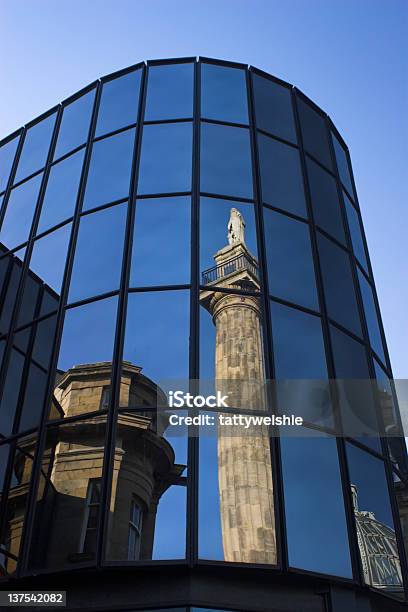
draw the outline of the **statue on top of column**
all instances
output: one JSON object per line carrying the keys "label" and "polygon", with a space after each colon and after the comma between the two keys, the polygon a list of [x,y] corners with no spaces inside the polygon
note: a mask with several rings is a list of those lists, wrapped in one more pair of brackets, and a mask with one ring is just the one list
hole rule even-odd
{"label": "statue on top of column", "polygon": [[238,244],[240,243],[245,244],[245,222],[241,213],[235,208],[231,208],[229,221],[228,222],[228,241],[230,245]]}

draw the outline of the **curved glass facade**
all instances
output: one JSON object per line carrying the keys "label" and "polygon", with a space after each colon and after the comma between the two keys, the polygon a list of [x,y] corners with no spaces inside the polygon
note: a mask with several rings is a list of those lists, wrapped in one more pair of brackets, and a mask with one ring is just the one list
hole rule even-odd
{"label": "curved glass facade", "polygon": [[[403,545],[408,523],[407,460],[384,335],[347,146],[328,117],[296,88],[254,68],[206,58],[144,62],[99,80],[0,143],[0,350],[1,572],[5,578],[91,567],[168,565],[245,567],[327,578],[333,584],[369,585],[392,598],[403,599],[406,561]],[[229,408],[169,408],[168,389],[206,392],[229,389]],[[295,435],[274,425],[244,426],[245,417],[282,414],[289,408],[305,419]],[[219,425],[174,427],[169,414],[200,416]],[[231,416],[241,416],[239,423],[227,424]]]}

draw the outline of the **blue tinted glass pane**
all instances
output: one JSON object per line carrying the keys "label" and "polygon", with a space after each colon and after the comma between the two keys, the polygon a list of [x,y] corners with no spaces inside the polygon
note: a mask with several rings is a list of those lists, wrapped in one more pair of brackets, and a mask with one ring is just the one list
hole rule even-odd
{"label": "blue tinted glass pane", "polygon": [[184,198],[170,198],[137,200],[136,210],[132,257],[130,286],[144,286],[186,284],[190,282],[190,214],[191,202],[189,197]]}
{"label": "blue tinted glass pane", "polygon": [[55,294],[55,299],[59,299],[69,241],[71,230],[71,224],[66,225],[36,241],[35,241],[30,262],[30,269],[40,278],[41,282],[46,283]]}
{"label": "blue tinted glass pane", "polygon": [[334,362],[336,377],[340,379],[365,379],[369,378],[369,373],[366,352],[364,346],[352,338],[335,327],[331,325],[330,331],[332,342]]}
{"label": "blue tinted glass pane", "polygon": [[75,208],[84,157],[84,149],[69,157],[51,167],[41,211],[37,233],[40,233],[74,215]]}
{"label": "blue tinted glass pane", "polygon": [[115,290],[119,288],[127,208],[127,204],[121,204],[81,218],[69,294],[69,302],[75,302],[91,296]]}
{"label": "blue tinted glass pane", "polygon": [[201,66],[201,116],[205,118],[237,123],[248,124],[248,115],[246,81],[246,76],[243,70],[221,66],[203,63]]}
{"label": "blue tinted glass pane", "polygon": [[201,191],[218,194],[249,198],[253,198],[252,171],[249,131],[246,129],[227,126],[202,123],[201,128]]}
{"label": "blue tinted glass pane", "polygon": [[124,198],[128,197],[129,192],[135,130],[132,129],[94,143],[84,198],[83,209],[89,209]]}
{"label": "blue tinted glass pane", "polygon": [[347,156],[346,152],[343,147],[332,132],[332,137],[334,148],[337,164],[338,169],[341,181],[348,191],[352,197],[354,193],[353,190],[351,176]]}
{"label": "blue tinted glass pane", "polygon": [[103,84],[103,86],[96,129],[96,137],[111,132],[131,124],[136,123],[137,119],[141,74],[141,70],[136,71]]}
{"label": "blue tinted glass pane", "polygon": [[186,118],[192,117],[193,113],[193,85],[194,65],[189,63],[171,65],[149,66],[145,117],[145,121],[165,119]]}
{"label": "blue tinted glass pane", "polygon": [[325,119],[313,108],[309,104],[298,98],[297,100],[299,112],[301,128],[303,139],[304,148],[323,164],[330,169],[332,169],[332,165],[329,145],[328,134]]}
{"label": "blue tinted glass pane", "polygon": [[266,250],[268,267],[269,287],[270,294],[283,299],[303,305],[312,309],[318,309],[318,303],[311,245],[308,225],[289,218],[279,213],[264,208]]}
{"label": "blue tinted glass pane", "polygon": [[361,336],[361,327],[357,302],[355,294],[350,262],[348,253],[320,234],[318,234],[318,247],[325,295],[328,315],[342,325],[356,334]]}
{"label": "blue tinted glass pane", "polygon": [[282,86],[268,79],[253,74],[253,80],[254,102],[257,127],[279,137],[292,142],[296,142],[296,134],[292,106],[290,89]]}
{"label": "blue tinted glass pane", "polygon": [[28,238],[37,201],[40,186],[42,178],[42,174],[33,178],[12,190],[10,194],[4,219],[0,234],[0,241],[9,249],[25,242]]}
{"label": "blue tinted glass pane", "polygon": [[95,95],[95,88],[93,90],[82,96],[64,108],[58,136],[54,158],[55,159],[65,154],[86,142],[90,127],[91,118]]}
{"label": "blue tinted glass pane", "polygon": [[3,489],[4,480],[5,474],[7,467],[9,451],[9,446],[10,445],[7,444],[0,446],[0,493],[2,493]]}
{"label": "blue tinted glass pane", "polygon": [[379,321],[375,304],[372,288],[360,270],[358,270],[358,274],[364,309],[368,330],[371,347],[377,354],[380,359],[385,363],[385,355],[381,335]]}
{"label": "blue tinted glass pane", "polygon": [[45,398],[47,379],[47,372],[45,372],[33,363],[31,363],[29,369],[22,407],[19,425],[19,431],[23,431],[31,428],[38,427],[41,416]]}
{"label": "blue tinted glass pane", "polygon": [[281,436],[281,447],[289,560],[291,566],[311,571],[352,578],[352,573],[348,541],[348,534],[336,442],[334,438],[320,436],[316,437],[304,430],[301,438]]}
{"label": "blue tinted glass pane", "polygon": [[11,353],[2,395],[1,399],[0,422],[0,433],[7,437],[11,433],[19,394],[24,363],[24,357],[17,351],[13,349]]}
{"label": "blue tinted glass pane", "polygon": [[17,182],[45,166],[46,161],[50,145],[51,139],[56,117],[55,113],[28,129],[23,145],[14,182]]}
{"label": "blue tinted glass pane", "polygon": [[31,321],[34,317],[38,295],[40,287],[40,283],[34,275],[28,275],[25,280],[22,300],[20,306],[17,326],[22,325]]}
{"label": "blue tinted glass pane", "polygon": [[307,216],[301,168],[298,149],[286,145],[261,134],[258,134],[258,140],[260,171],[261,175],[262,197],[263,201],[274,206],[303,217]]}
{"label": "blue tinted glass pane", "polygon": [[327,371],[323,338],[320,318],[305,313],[276,303],[271,301],[271,313],[275,366],[275,378],[280,379],[327,379]]}
{"label": "blue tinted glass pane", "polygon": [[139,175],[138,194],[182,192],[191,190],[192,147],[192,124],[188,123],[181,123],[144,126],[143,133]]}
{"label": "blue tinted glass pane", "polygon": [[318,165],[311,160],[307,158],[307,165],[311,195],[313,212],[314,213],[315,223],[342,243],[345,243],[344,228],[341,213],[340,203],[337,190],[337,185],[335,179]]}
{"label": "blue tinted glass pane", "polygon": [[6,189],[9,177],[17,148],[19,140],[19,137],[17,137],[5,144],[0,148],[0,193]]}
{"label": "blue tinted glass pane", "polygon": [[343,190],[343,193],[349,228],[351,236],[354,254],[368,274],[368,267],[365,252],[362,233],[357,210],[353,206]]}
{"label": "blue tinted glass pane", "polygon": [[[64,371],[78,364],[91,364],[99,362],[111,362],[112,358],[116,323],[117,297],[109,298],[67,310],[64,325],[58,364],[58,369]],[[81,412],[87,412],[84,408]]]}
{"label": "blue tinted glass pane", "polygon": [[21,275],[22,266],[22,262],[24,258],[24,253],[25,249],[21,249],[15,256],[11,255],[10,257],[11,261],[11,272],[5,292],[2,297],[3,302],[0,307],[1,314],[0,319],[0,334],[5,334],[9,332],[9,327],[14,308]]}

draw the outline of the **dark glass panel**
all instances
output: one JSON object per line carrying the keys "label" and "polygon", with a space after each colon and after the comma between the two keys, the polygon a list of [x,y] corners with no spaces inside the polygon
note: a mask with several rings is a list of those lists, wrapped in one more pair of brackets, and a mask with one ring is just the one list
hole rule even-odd
{"label": "dark glass panel", "polygon": [[374,298],[373,289],[359,269],[358,271],[358,275],[367,325],[369,336],[371,346],[383,363],[385,363],[385,357],[378,316]]}
{"label": "dark glass panel", "polygon": [[0,240],[9,250],[25,242],[28,238],[35,210],[42,177],[42,175],[38,175],[12,190],[10,194],[0,234]]}
{"label": "dark glass panel", "polygon": [[341,181],[348,191],[348,192],[352,197],[354,193],[353,189],[350,170],[348,162],[347,153],[334,134],[332,132],[332,137],[334,148],[337,165]]}
{"label": "dark glass panel", "polygon": [[352,578],[352,572],[349,549],[348,534],[337,450],[336,439],[320,434],[318,438],[304,428],[302,437],[296,438],[292,435],[288,437],[281,435],[281,449],[289,562],[290,566],[310,571]]}
{"label": "dark glass panel", "polygon": [[32,359],[43,368],[47,369],[49,365],[53,346],[57,320],[56,315],[54,315],[39,322],[37,325],[33,347],[32,352]]}
{"label": "dark glass panel", "polygon": [[217,65],[201,63],[201,116],[204,118],[236,123],[248,124],[248,114],[246,80],[246,74],[244,70]]}
{"label": "dark glass panel", "polygon": [[43,316],[52,312],[56,310],[58,306],[60,295],[55,293],[52,289],[45,285],[42,298],[40,311],[38,316]]}
{"label": "dark glass panel", "polygon": [[56,148],[54,155],[54,159],[58,158],[86,142],[88,137],[90,126],[92,112],[95,96],[95,88],[66,106],[64,108],[57,141]]}
{"label": "dark glass panel", "polygon": [[3,302],[1,310],[0,323],[0,334],[6,334],[9,332],[9,328],[17,294],[22,270],[22,260],[19,256],[22,251],[18,251],[15,256],[11,255],[11,270],[6,291],[3,297]]}
{"label": "dark glass panel", "polygon": [[305,224],[294,220],[279,213],[264,208],[265,233],[266,251],[268,267],[269,291],[272,295],[304,306],[312,309],[319,310],[312,253],[310,241],[309,227]]}
{"label": "dark glass panel", "polygon": [[337,189],[337,185],[334,178],[317,164],[311,160],[307,158],[307,165],[312,204],[315,223],[342,243],[345,243],[345,237],[340,205]]}
{"label": "dark glass panel", "polygon": [[296,134],[292,106],[290,89],[282,86],[268,79],[262,77],[253,73],[253,82],[254,102],[257,127],[281,138],[296,143]]}
{"label": "dark glass panel", "polygon": [[34,242],[33,250],[29,266],[31,271],[35,273],[39,278],[38,282],[47,284],[46,291],[49,287],[53,293],[56,301],[59,299],[65,266],[66,259],[71,230],[71,224],[67,224]]}
{"label": "dark glass panel", "polygon": [[128,197],[129,193],[135,131],[132,129],[94,143],[87,181],[83,205],[83,209],[86,210],[124,198]]}
{"label": "dark glass panel", "polygon": [[7,186],[12,166],[19,141],[19,137],[17,137],[0,147],[0,192],[4,191]]}
{"label": "dark glass panel", "polygon": [[320,234],[318,234],[318,247],[325,295],[328,315],[342,325],[356,334],[361,336],[361,327],[350,262],[348,253]]}
{"label": "dark glass panel", "polygon": [[365,251],[361,227],[360,224],[358,212],[351,203],[345,192],[343,190],[343,196],[348,222],[354,253],[359,262],[368,274],[368,266]]}
{"label": "dark glass panel", "polygon": [[171,64],[165,65],[149,66],[148,72],[147,91],[145,115],[145,121],[152,121],[165,119],[188,118],[192,117],[193,113],[193,86],[194,64],[190,63],[184,63],[180,64]]}
{"label": "dark glass panel", "polygon": [[10,357],[1,401],[0,420],[0,433],[6,436],[11,435],[13,424],[20,389],[21,379],[24,363],[24,356],[13,348]]}
{"label": "dark glass panel", "polygon": [[24,141],[22,151],[20,156],[14,183],[21,180],[44,167],[46,162],[56,117],[56,112],[28,129]]}
{"label": "dark glass panel", "polygon": [[202,123],[201,128],[201,191],[238,197],[252,198],[253,194],[251,154],[249,132],[246,128],[237,128],[228,126]]}
{"label": "dark glass panel", "polygon": [[174,198],[148,199],[137,200],[133,244],[130,286],[147,286],[181,284],[186,284],[190,282],[190,218],[191,200],[187,197]]}
{"label": "dark glass panel", "polygon": [[181,123],[154,125],[144,125],[143,132],[138,187],[138,194],[155,194],[177,192],[191,190],[192,146],[192,123]]}
{"label": "dark glass panel", "polygon": [[332,169],[332,164],[331,160],[327,128],[325,118],[321,115],[308,104],[298,97],[297,99],[301,128],[303,140],[304,148],[323,164],[330,169]]}
{"label": "dark glass panel", "polygon": [[20,326],[32,321],[34,317],[35,313],[39,290],[41,285],[40,284],[35,276],[29,274],[25,280],[23,294],[18,317],[17,325]]}
{"label": "dark glass panel", "polygon": [[73,216],[74,214],[78,191],[84,157],[84,150],[81,150],[76,153],[51,167],[41,211],[37,234],[46,230]]}
{"label": "dark glass panel", "polygon": [[26,353],[30,339],[32,330],[32,327],[27,327],[23,330],[20,330],[14,334],[13,341],[14,346],[19,349],[23,352]]}
{"label": "dark glass panel", "polygon": [[127,204],[123,203],[81,218],[69,292],[69,302],[75,302],[89,297],[118,289],[120,284],[121,266],[124,244],[124,235],[126,222]]}
{"label": "dark glass panel", "polygon": [[138,70],[117,78],[103,84],[97,123],[96,130],[96,136],[100,136],[137,122],[139,95],[142,70]]}
{"label": "dark glass panel", "polygon": [[261,178],[262,198],[264,202],[287,211],[303,217],[307,217],[302,174],[298,149],[286,145],[259,133],[258,138],[259,158]]}
{"label": "dark glass panel", "polygon": [[7,469],[7,465],[9,453],[9,445],[7,444],[3,444],[5,445],[0,446],[0,494],[2,493],[6,469]]}
{"label": "dark glass panel", "polygon": [[31,428],[38,427],[40,421],[45,398],[47,378],[48,372],[43,370],[33,363],[31,363],[29,369],[19,426],[19,431],[23,431]]}

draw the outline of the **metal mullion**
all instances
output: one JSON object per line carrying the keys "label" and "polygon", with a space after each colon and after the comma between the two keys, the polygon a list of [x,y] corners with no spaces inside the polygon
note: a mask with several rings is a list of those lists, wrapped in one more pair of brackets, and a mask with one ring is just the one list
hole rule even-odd
{"label": "metal mullion", "polygon": [[269,295],[270,300],[276,303],[284,305],[289,307],[295,310],[298,310],[305,313],[316,317],[321,318],[321,314],[319,310],[314,310],[297,303],[292,302],[289,300],[283,299],[273,294]]}
{"label": "metal mullion", "polygon": [[242,63],[225,60],[221,60],[216,58],[212,58],[204,56],[198,56],[198,60],[200,64],[206,64],[219,66],[236,69],[247,70],[249,65]]}
{"label": "metal mullion", "polygon": [[166,193],[148,194],[138,194],[137,196],[137,200],[154,199],[170,198],[175,197],[190,197],[191,195],[191,191],[184,191],[182,192],[170,192]]}
{"label": "metal mullion", "polygon": [[309,224],[309,220],[296,214],[273,205],[268,203],[264,201],[263,203],[263,207],[272,211],[278,213],[296,221],[303,223],[307,225]]}
{"label": "metal mullion", "polygon": [[146,61],[142,61],[130,66],[108,74],[101,77],[98,82],[100,82],[102,86],[106,83],[110,82],[116,79],[141,69],[146,66]]}
{"label": "metal mullion", "polygon": [[201,117],[201,123],[224,126],[242,129],[249,129],[249,124],[233,122],[224,120],[220,120],[211,118]]}
{"label": "metal mullion", "polygon": [[107,298],[115,296],[119,294],[119,288],[114,290],[100,294],[91,296],[75,302],[67,303],[65,306],[65,311],[94,302],[100,301]]}
{"label": "metal mullion", "polygon": [[96,207],[89,209],[83,210],[79,213],[81,218],[94,213],[122,204],[128,201],[128,197],[124,197],[126,198],[121,198],[117,200],[96,206]]}
{"label": "metal mullion", "polygon": [[117,405],[119,405],[124,341],[126,330],[126,318],[132,247],[133,230],[135,215],[135,210],[143,124],[143,119],[146,94],[147,68],[143,65],[139,90],[137,124],[134,142],[131,177],[129,188],[128,205],[122,262],[121,278],[117,314],[112,366],[111,389],[111,394],[107,418],[103,467],[101,482],[101,500],[100,504],[101,510],[98,517],[98,524],[96,562],[96,566],[100,567],[104,564],[109,536],[109,523],[110,503],[116,443],[116,427]]}
{"label": "metal mullion", "polygon": [[[269,296],[269,283],[267,265],[262,199],[262,188],[258,150],[253,88],[253,76],[251,70],[247,69],[246,74],[247,100],[250,125],[249,126],[251,153],[255,218],[257,239],[259,274],[261,283],[261,291],[259,297],[261,306],[262,324],[262,335],[264,346],[264,361],[266,381],[273,379],[275,372],[273,342],[273,336],[271,326],[271,316]],[[276,556],[276,566],[284,570],[288,569],[288,555],[284,497],[283,477],[280,447],[279,428],[270,426],[268,433],[273,432],[269,437],[270,455],[272,470],[273,501],[274,505]],[[276,405],[276,397],[271,395],[270,387],[267,391],[267,412],[272,414],[274,405]]]}
{"label": "metal mullion", "polygon": [[105,133],[101,134],[103,135],[95,136],[93,140],[93,144],[117,135],[132,129],[135,129],[137,125],[137,121],[127,125],[123,127],[118,128],[110,132]]}
{"label": "metal mullion", "polygon": [[33,245],[38,240],[44,237],[72,222],[74,218],[75,217],[71,216],[60,222],[58,224],[51,227],[36,235],[33,239]]}
{"label": "metal mullion", "polygon": [[[4,194],[3,200],[0,207],[0,229],[4,218],[8,203],[8,201],[16,172],[24,143],[26,130],[24,128],[19,130],[19,139],[16,150],[14,156],[13,162],[11,166],[10,172]],[[14,139],[11,137],[10,141]],[[7,145],[7,142],[3,143]],[[15,136],[17,137],[18,132]]]}
{"label": "metal mullion", "polygon": [[57,317],[52,354],[50,359],[46,393],[42,416],[39,427],[39,434],[28,493],[28,508],[23,527],[22,542],[22,553],[18,571],[20,576],[26,574],[36,508],[36,495],[41,469],[42,454],[46,439],[46,425],[48,417],[48,407],[52,397],[55,384],[54,376],[57,364],[64,321],[64,308],[67,296],[75,251],[76,240],[79,224],[79,215],[85,190],[86,181],[92,149],[91,144],[95,129],[100,97],[101,86],[99,84],[95,96],[84,161],[81,172],[80,184],[77,196],[73,225],[71,232],[67,254],[59,303],[57,313]]}
{"label": "metal mullion", "polygon": [[51,167],[51,168],[61,163],[70,157],[75,155],[77,153],[83,149],[87,148],[86,147],[87,142],[85,142],[80,145],[76,146],[74,149],[70,150],[59,157],[52,160]]}
{"label": "metal mullion", "polygon": [[280,143],[290,147],[294,149],[298,149],[298,144],[294,142],[286,140],[286,139],[267,131],[264,129],[257,127],[256,132],[273,140]]}
{"label": "metal mullion", "polygon": [[225,194],[218,194],[200,191],[200,198],[204,197],[216,199],[223,199],[227,201],[230,201],[242,203],[254,204],[254,199],[246,198],[240,197],[242,196],[237,196],[237,197]]}
{"label": "metal mullion", "polygon": [[[292,88],[292,105],[298,139],[306,203],[310,222],[310,238],[314,264],[316,284],[321,315],[321,323],[329,380],[335,378],[334,358],[332,351],[328,314],[325,295],[317,239],[317,228],[315,222],[310,188],[307,169],[306,156],[297,103],[297,89]],[[344,441],[341,436],[336,436],[337,453],[342,485],[342,489],[348,537],[348,542],[351,561],[353,579],[362,584],[362,575],[357,540],[357,532],[355,523],[353,519],[353,509],[347,463],[346,461]],[[331,402],[334,407],[333,415],[336,432],[342,432],[342,421],[336,388],[331,384],[330,389]]]}
{"label": "metal mullion", "polygon": [[179,118],[162,119],[152,120],[145,120],[142,124],[148,126],[153,125],[161,125],[165,124],[184,123],[190,123],[193,121],[193,117],[183,117]]}
{"label": "metal mullion", "polygon": [[129,287],[128,292],[131,293],[144,293],[148,292],[169,291],[174,291],[190,289],[190,284],[184,284],[182,285],[171,285],[149,286],[133,287]]}

